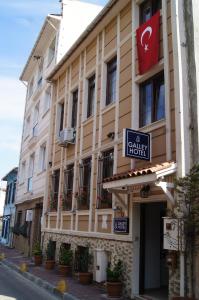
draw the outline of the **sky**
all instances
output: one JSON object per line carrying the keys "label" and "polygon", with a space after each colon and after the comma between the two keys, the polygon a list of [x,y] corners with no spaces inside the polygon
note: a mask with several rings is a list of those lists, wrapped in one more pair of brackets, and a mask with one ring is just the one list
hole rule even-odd
{"label": "sky", "polygon": [[[23,83],[18,80],[42,26],[46,15],[50,13],[60,13],[60,5],[59,0],[0,0],[0,34],[1,38],[0,49],[0,131],[0,179],[8,173],[13,167],[18,166],[22,131],[23,119],[25,100],[26,88]],[[109,1],[105,0],[88,0],[83,2],[88,2],[104,6]],[[0,182],[0,187],[5,183]]]}

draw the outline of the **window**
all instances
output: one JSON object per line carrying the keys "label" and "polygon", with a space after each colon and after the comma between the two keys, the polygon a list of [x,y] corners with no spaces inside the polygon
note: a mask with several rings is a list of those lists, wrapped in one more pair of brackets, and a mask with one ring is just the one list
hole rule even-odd
{"label": "window", "polygon": [[34,83],[34,79],[33,77],[29,84],[28,89],[28,97],[30,98],[32,96],[33,92]]}
{"label": "window", "polygon": [[22,223],[22,211],[18,211],[17,214],[16,226],[19,227]]}
{"label": "window", "polygon": [[165,74],[161,73],[159,74],[140,85],[140,127],[142,127],[164,118],[165,116],[165,94],[164,79],[164,75]]}
{"label": "window", "polygon": [[60,105],[59,103],[60,113],[59,128],[59,133],[63,130],[64,122],[64,103],[61,103]]}
{"label": "window", "polygon": [[88,79],[88,95],[87,112],[87,118],[88,118],[93,115],[94,109],[95,92],[95,75],[92,76],[92,77]]}
{"label": "window", "polygon": [[73,187],[74,169],[74,164],[70,164],[72,165],[68,165],[67,168],[64,173],[64,189],[63,206],[63,210],[70,210],[72,209],[72,205]]}
{"label": "window", "polygon": [[42,171],[46,170],[46,144],[43,144],[40,148],[40,152],[39,163],[39,167],[40,171]]}
{"label": "window", "polygon": [[112,148],[111,150],[103,152],[101,157],[99,158],[98,163],[98,174],[97,193],[97,198],[98,208],[112,208],[112,194],[108,192],[109,191],[103,189],[103,181],[104,179],[112,176],[113,175],[114,155],[114,151]]}
{"label": "window", "polygon": [[22,161],[21,170],[21,175],[20,173],[21,177],[20,175],[20,181],[22,184],[25,180],[26,166],[26,161],[24,161],[23,163]]}
{"label": "window", "polygon": [[57,210],[58,201],[59,189],[60,170],[58,169],[59,170],[55,170],[53,175],[52,176],[52,188],[51,192],[50,207],[51,210]]}
{"label": "window", "polygon": [[8,188],[8,193],[7,204],[11,203],[12,187],[12,183],[10,183],[8,187],[9,189]]}
{"label": "window", "polygon": [[52,61],[53,59],[55,54],[55,50],[56,38],[54,38],[54,39],[51,43],[49,47],[48,56],[48,66]]}
{"label": "window", "polygon": [[40,59],[38,71],[37,84],[38,87],[40,87],[42,83],[43,68],[43,60],[40,56],[39,60]]}
{"label": "window", "polygon": [[30,157],[29,165],[28,180],[28,184],[27,188],[28,192],[31,192],[32,190],[32,183],[34,170],[34,166],[35,154],[33,153]]}
{"label": "window", "polygon": [[73,92],[72,97],[72,115],[71,126],[72,128],[76,128],[77,122],[77,113],[78,97],[78,90],[77,90]]}
{"label": "window", "polygon": [[16,181],[14,181],[13,185],[12,198],[12,203],[14,203],[16,190]]}
{"label": "window", "polygon": [[24,138],[27,138],[28,134],[29,136],[30,128],[30,116],[28,116],[28,117],[25,121],[24,136]]}
{"label": "window", "polygon": [[49,110],[51,101],[51,89],[50,87],[45,91],[44,100],[44,107],[43,112],[44,114]]}
{"label": "window", "polygon": [[106,105],[108,105],[113,102],[115,102],[116,98],[116,83],[117,61],[117,57],[114,57],[111,61],[107,63],[107,80],[106,97]]}
{"label": "window", "polygon": [[10,201],[10,196],[11,188],[11,184],[8,184],[7,187],[6,192],[5,205],[7,205]]}
{"label": "window", "polygon": [[91,157],[88,158],[83,160],[82,164],[80,164],[79,169],[79,192],[77,200],[78,204],[78,209],[89,209],[90,201],[90,191],[91,173]]}
{"label": "window", "polygon": [[157,11],[161,9],[161,0],[145,0],[140,6],[140,24],[142,24],[149,20]]}
{"label": "window", "polygon": [[38,128],[39,112],[39,103],[37,103],[36,107],[35,105],[33,120],[33,128],[32,135],[33,137],[38,136]]}

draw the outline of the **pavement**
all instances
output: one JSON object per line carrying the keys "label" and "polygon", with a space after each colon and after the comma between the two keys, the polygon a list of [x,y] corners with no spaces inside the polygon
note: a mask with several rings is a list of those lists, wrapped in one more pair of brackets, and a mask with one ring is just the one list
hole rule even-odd
{"label": "pavement", "polygon": [[[46,270],[43,265],[41,266],[35,266],[32,258],[23,256],[19,251],[13,248],[9,248],[1,244],[0,245],[0,253],[5,253],[5,258],[1,260],[1,264],[9,268],[18,273],[22,276],[28,279],[33,282],[37,285],[47,290],[51,293],[55,295],[59,298],[65,300],[104,300],[109,299],[107,296],[105,286],[100,284],[94,283],[90,285],[83,285],[78,283],[77,279],[71,277],[67,277],[59,275],[57,267],[53,270]],[[66,293],[62,293],[58,292],[56,287],[60,280],[65,280],[68,288]],[[27,271],[23,272],[20,269],[21,264],[26,263],[27,267]],[[121,296],[120,300],[128,300]],[[109,298],[113,300],[113,298]]]}

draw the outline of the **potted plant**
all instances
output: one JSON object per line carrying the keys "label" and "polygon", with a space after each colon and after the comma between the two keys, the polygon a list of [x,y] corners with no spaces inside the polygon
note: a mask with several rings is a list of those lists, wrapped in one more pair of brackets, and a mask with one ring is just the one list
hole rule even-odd
{"label": "potted plant", "polygon": [[91,264],[92,258],[91,254],[89,252],[89,248],[87,247],[81,247],[81,249],[80,250],[76,252],[76,261],[78,273],[78,278],[80,283],[83,284],[90,284],[92,281],[92,274],[93,273],[89,272],[89,265]]}
{"label": "potted plant", "polygon": [[60,248],[59,259],[59,273],[64,276],[70,274],[71,272],[71,266],[73,258],[73,253],[71,249],[66,249],[63,244]]}
{"label": "potted plant", "polygon": [[54,242],[50,239],[47,246],[46,253],[46,261],[45,268],[49,270],[53,269],[55,265],[55,251]]}
{"label": "potted plant", "polygon": [[35,265],[38,266],[42,264],[42,251],[40,245],[40,243],[39,242],[35,243],[35,244],[33,248],[33,250],[32,253],[33,251]]}
{"label": "potted plant", "polygon": [[121,280],[122,274],[123,269],[121,260],[119,260],[113,268],[107,268],[107,280],[106,284],[108,297],[117,298],[121,297],[122,293],[122,284]]}

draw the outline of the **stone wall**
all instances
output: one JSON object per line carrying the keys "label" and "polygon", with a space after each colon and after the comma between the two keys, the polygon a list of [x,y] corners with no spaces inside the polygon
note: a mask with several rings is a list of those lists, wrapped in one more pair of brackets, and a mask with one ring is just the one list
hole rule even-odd
{"label": "stone wall", "polygon": [[56,233],[48,233],[44,232],[43,235],[43,249],[46,249],[48,241],[50,238],[54,241],[56,241],[56,261],[58,261],[59,251],[61,243],[67,243],[71,244],[71,249],[74,250],[79,246],[89,247],[90,251],[94,253],[95,249],[101,249],[106,251],[110,253],[111,266],[113,265],[120,259],[123,263],[124,267],[123,280],[124,288],[123,290],[125,295],[130,297],[131,293],[131,284],[132,270],[133,258],[132,260],[133,253],[133,249],[132,242],[128,242],[118,241],[100,238],[85,237],[81,237],[64,234]]}

